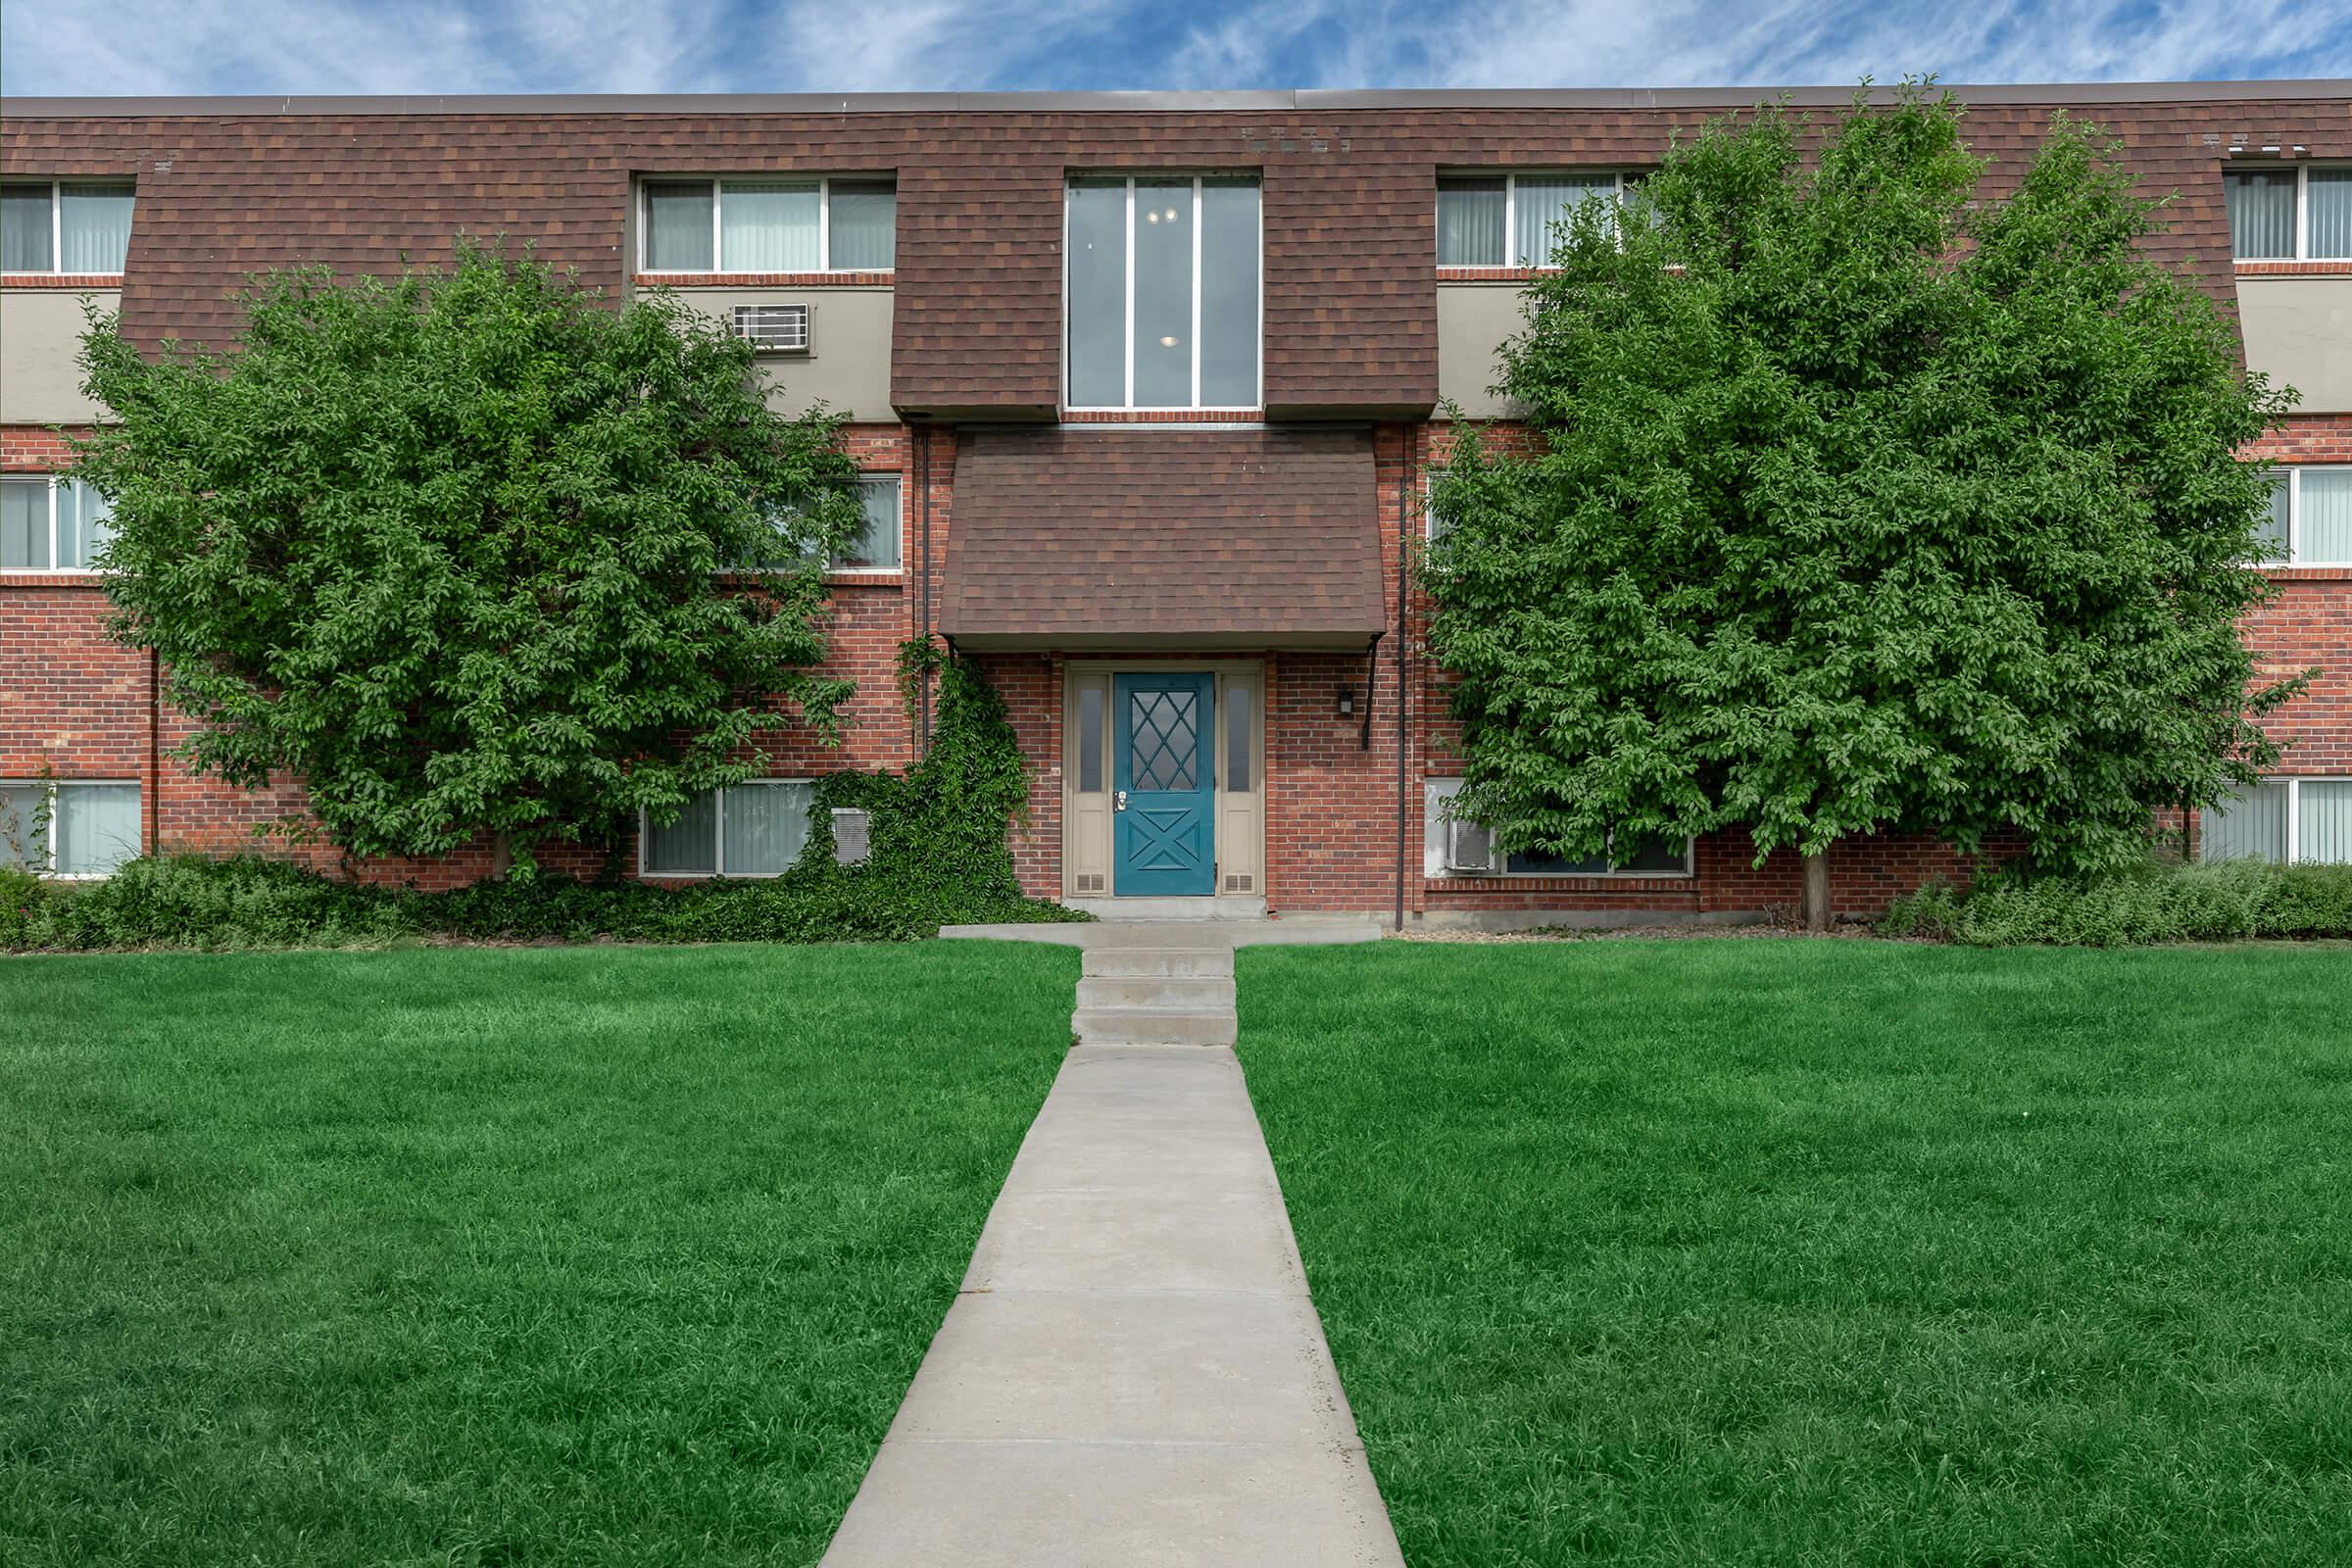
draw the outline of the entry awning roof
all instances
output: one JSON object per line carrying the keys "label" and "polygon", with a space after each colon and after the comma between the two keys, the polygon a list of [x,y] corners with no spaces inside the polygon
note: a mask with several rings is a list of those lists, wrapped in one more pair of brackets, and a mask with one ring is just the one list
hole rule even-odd
{"label": "entry awning roof", "polygon": [[1371,435],[1368,431],[1069,426],[967,431],[959,438],[941,629],[961,647],[1092,649],[1215,647],[1360,649],[1381,632],[1386,613]]}

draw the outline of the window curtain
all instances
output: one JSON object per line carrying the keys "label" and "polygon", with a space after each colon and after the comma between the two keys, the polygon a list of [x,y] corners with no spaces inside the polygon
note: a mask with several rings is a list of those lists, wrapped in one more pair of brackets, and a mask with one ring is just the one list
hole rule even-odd
{"label": "window curtain", "polygon": [[2307,780],[2299,784],[2297,807],[2297,859],[2332,863],[2352,863],[2352,779]]}
{"label": "window curtain", "polygon": [[44,477],[0,479],[0,569],[44,570],[51,568],[49,481]]}
{"label": "window curtain", "polygon": [[2283,780],[2271,780],[2248,789],[2242,788],[2223,807],[2205,808],[2202,814],[2202,858],[2209,861],[2242,858],[2277,860],[2284,858],[2288,786]]}
{"label": "window curtain", "polygon": [[1498,177],[1441,180],[1438,196],[1438,264],[1442,266],[1492,267],[1505,264],[1506,180]]}
{"label": "window curtain", "polygon": [[859,537],[834,564],[842,567],[871,569],[896,569],[901,564],[902,508],[900,482],[895,475],[884,478],[871,478],[859,481],[859,497],[866,523]]}
{"label": "window curtain", "polygon": [[2270,511],[2257,529],[2257,537],[2265,544],[2261,560],[2268,563],[2286,563],[2291,555],[2289,522],[2290,503],[2289,476],[2282,472],[2273,475]]}
{"label": "window curtain", "polygon": [[712,875],[716,870],[717,806],[716,791],[705,791],[689,801],[673,823],[665,827],[648,818],[645,831],[644,863],[647,872]]}
{"label": "window curtain", "polygon": [[51,188],[47,184],[0,187],[0,271],[44,271],[53,270]]}
{"label": "window curtain", "polygon": [[2313,170],[2308,172],[2308,254],[2312,259],[2352,260],[2352,169]]}
{"label": "window curtain", "polygon": [[653,270],[709,271],[716,270],[712,244],[712,186],[708,182],[649,182],[646,186],[646,266]]}
{"label": "window curtain", "polygon": [[881,270],[895,268],[895,186],[888,182],[834,180],[829,187],[830,268],[845,270]]}
{"label": "window curtain", "polygon": [[1205,407],[1251,408],[1259,402],[1259,188],[1253,179],[1203,178],[1200,196],[1200,332],[1199,404]]}
{"label": "window curtain", "polygon": [[1614,197],[1614,180],[1598,182],[1551,178],[1520,177],[1516,182],[1513,256],[1515,266],[1547,266],[1555,243],[1555,229],[1572,216],[1577,207],[1590,196]]}
{"label": "window curtain", "polygon": [[140,853],[140,790],[136,784],[61,784],[56,791],[56,807],[52,825],[58,872],[70,875],[104,875]]}
{"label": "window curtain", "polygon": [[2225,192],[2232,241],[2232,255],[2238,259],[2278,259],[2293,257],[2295,234],[2296,175],[2292,171],[2225,172]]}
{"label": "window curtain", "polygon": [[809,833],[811,786],[805,783],[755,783],[732,787],[725,791],[723,868],[729,876],[780,874],[797,862]]}
{"label": "window curtain", "polygon": [[729,271],[809,271],[821,270],[819,186],[808,181],[727,181],[720,190],[720,269]]}
{"label": "window curtain", "polygon": [[68,273],[108,273],[123,271],[132,221],[133,188],[129,186],[66,186],[60,192],[61,270]]}
{"label": "window curtain", "polygon": [[17,865],[46,871],[47,858],[44,842],[37,835],[37,809],[43,786],[29,783],[0,786],[0,865]]}
{"label": "window curtain", "polygon": [[91,486],[79,480],[60,481],[57,497],[57,564],[59,567],[85,568],[95,565],[98,552],[115,535],[110,522],[111,509],[103,497]]}
{"label": "window curtain", "polygon": [[2340,467],[2302,469],[2300,476],[2300,508],[2296,559],[2298,564],[2352,564],[2352,466]]}

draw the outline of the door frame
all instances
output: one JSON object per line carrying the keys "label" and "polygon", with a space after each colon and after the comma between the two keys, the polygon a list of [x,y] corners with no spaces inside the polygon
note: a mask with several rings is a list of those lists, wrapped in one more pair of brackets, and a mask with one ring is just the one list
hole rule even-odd
{"label": "door frame", "polygon": [[[1269,662],[1261,659],[1127,659],[1088,658],[1064,660],[1061,683],[1060,762],[1062,807],[1062,897],[1118,897],[1108,809],[1114,760],[1110,753],[1117,727],[1107,700],[1116,687],[1109,677],[1123,673],[1197,673],[1213,675],[1211,723],[1214,734],[1211,840],[1215,876],[1210,897],[1223,895],[1230,874],[1247,873],[1250,884],[1244,897],[1265,897],[1264,845],[1268,798],[1266,737]],[[1078,705],[1073,694],[1077,677],[1102,677],[1105,693],[1102,806],[1090,806],[1077,795]],[[1228,792],[1227,692],[1233,683],[1246,684],[1255,692],[1250,721],[1253,761],[1250,790],[1238,795]],[[1099,866],[1102,887],[1080,889],[1077,879],[1083,866]],[[1081,844],[1089,834],[1102,840],[1098,845]]]}

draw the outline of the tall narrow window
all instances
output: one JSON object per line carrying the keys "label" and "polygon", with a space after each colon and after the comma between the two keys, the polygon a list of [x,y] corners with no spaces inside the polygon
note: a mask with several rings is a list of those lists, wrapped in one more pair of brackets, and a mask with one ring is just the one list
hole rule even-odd
{"label": "tall narrow window", "polygon": [[1066,399],[1071,407],[1103,409],[1251,408],[1259,401],[1261,284],[1260,195],[1256,179],[1237,176],[1078,176],[1066,189]]}
{"label": "tall narrow window", "polygon": [[132,183],[76,181],[0,185],[0,270],[108,275],[121,273],[125,267],[135,193]]}
{"label": "tall narrow window", "polygon": [[1104,715],[1104,690],[1100,682],[1091,681],[1078,688],[1077,789],[1080,794],[1100,794],[1103,788]]}
{"label": "tall narrow window", "polygon": [[1232,793],[1247,793],[1253,788],[1254,766],[1253,747],[1254,729],[1251,708],[1251,686],[1235,680],[1224,688],[1223,699],[1226,729],[1226,789]]}
{"label": "tall narrow window", "polygon": [[2322,260],[2352,260],[2352,169],[2314,169],[2307,171],[2307,258]]}

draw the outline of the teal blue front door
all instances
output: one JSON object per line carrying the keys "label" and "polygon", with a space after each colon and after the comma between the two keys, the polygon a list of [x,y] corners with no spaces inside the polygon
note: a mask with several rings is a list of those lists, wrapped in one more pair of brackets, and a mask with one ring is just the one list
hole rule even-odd
{"label": "teal blue front door", "polygon": [[1214,892],[1212,674],[1134,673],[1114,676],[1114,848],[1113,890],[1121,896],[1209,895]]}

